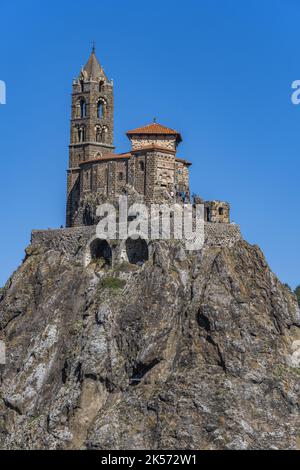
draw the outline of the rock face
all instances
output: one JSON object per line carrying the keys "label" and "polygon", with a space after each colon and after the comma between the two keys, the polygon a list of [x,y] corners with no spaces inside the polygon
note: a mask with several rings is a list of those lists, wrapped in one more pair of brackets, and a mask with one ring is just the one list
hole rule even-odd
{"label": "rock face", "polygon": [[297,302],[290,290],[282,285],[270,270],[259,248],[240,241],[233,247],[205,246],[200,253],[187,252],[177,243],[157,242],[152,258],[141,267],[124,263],[111,269],[98,269],[95,263],[85,268],[77,261],[42,244],[28,247],[25,261],[8,282],[0,298],[0,338],[6,342],[7,364],[1,367],[0,448],[43,449],[300,449],[299,413],[300,381],[300,317]]}

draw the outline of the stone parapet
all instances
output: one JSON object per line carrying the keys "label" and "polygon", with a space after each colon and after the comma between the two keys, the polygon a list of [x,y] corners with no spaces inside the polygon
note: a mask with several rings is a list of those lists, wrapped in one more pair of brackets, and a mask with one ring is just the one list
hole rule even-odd
{"label": "stone parapet", "polygon": [[31,245],[46,244],[51,249],[57,250],[74,257],[80,257],[91,239],[96,235],[96,226],[83,226],[79,227],[75,227],[59,229],[37,230],[33,230],[31,234]]}
{"label": "stone parapet", "polygon": [[225,246],[232,247],[237,241],[242,240],[242,236],[239,225],[232,223],[231,224],[225,223],[205,223],[205,244],[212,246],[213,245]]}
{"label": "stone parapet", "polygon": [[[31,241],[32,245],[45,244],[51,249],[60,251],[72,257],[83,260],[86,255],[90,242],[96,237],[96,225],[91,226],[83,226],[59,229],[37,230],[32,230]],[[235,224],[215,223],[205,223],[205,245],[212,246],[214,245],[231,247],[238,241],[242,239],[241,231],[239,226]],[[113,243],[115,247],[123,245],[124,241],[122,240],[115,240]]]}

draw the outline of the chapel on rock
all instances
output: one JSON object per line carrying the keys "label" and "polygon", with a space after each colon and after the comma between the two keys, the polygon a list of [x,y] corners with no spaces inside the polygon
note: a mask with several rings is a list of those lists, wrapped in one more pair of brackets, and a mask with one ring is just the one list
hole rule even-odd
{"label": "chapel on rock", "polygon": [[[77,78],[73,80],[69,164],[67,182],[67,203],[66,226],[91,225],[95,222],[93,217],[82,215],[82,208],[91,194],[112,201],[127,193],[128,188],[132,188],[141,196],[144,203],[168,203],[175,202],[183,204],[190,201],[189,170],[191,164],[187,159],[177,157],[177,149],[182,139],[179,132],[155,122],[126,132],[132,148],[126,153],[115,153],[114,142],[114,108],[113,81],[108,79],[95,54],[95,48],[93,47],[90,57]],[[229,223],[229,204],[221,201],[200,201],[205,203],[205,218],[207,222],[221,222]]]}

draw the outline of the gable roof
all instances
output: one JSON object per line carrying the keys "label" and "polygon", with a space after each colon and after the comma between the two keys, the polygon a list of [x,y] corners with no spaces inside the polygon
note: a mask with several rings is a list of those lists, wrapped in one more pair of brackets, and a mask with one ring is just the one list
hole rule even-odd
{"label": "gable roof", "polygon": [[182,139],[180,133],[173,129],[167,127],[155,122],[152,123],[145,126],[134,129],[127,132],[126,135],[129,137],[133,135],[169,135],[176,136],[177,140],[178,143],[182,141]]}

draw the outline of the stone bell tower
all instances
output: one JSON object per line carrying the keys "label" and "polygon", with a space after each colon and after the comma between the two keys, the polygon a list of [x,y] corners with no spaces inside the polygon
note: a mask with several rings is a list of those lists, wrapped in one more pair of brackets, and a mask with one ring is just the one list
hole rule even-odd
{"label": "stone bell tower", "polygon": [[66,225],[71,226],[75,214],[78,208],[80,196],[80,172],[79,163],[97,159],[113,153],[114,149],[113,142],[114,107],[113,92],[113,82],[107,79],[104,71],[96,57],[95,52],[95,47],[93,47],[91,54],[87,63],[82,69],[78,78],[73,80],[71,120],[71,127],[67,192],[67,210]]}

